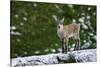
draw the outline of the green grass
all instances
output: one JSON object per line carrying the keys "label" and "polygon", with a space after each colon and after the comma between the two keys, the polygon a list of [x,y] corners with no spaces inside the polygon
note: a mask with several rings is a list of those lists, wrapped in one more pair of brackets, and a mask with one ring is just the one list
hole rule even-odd
{"label": "green grass", "polygon": [[[11,58],[17,57],[19,56],[23,56],[38,55],[51,53],[53,52],[52,49],[53,49],[57,52],[58,52],[57,49],[61,47],[61,44],[56,32],[56,25],[55,21],[52,17],[52,15],[63,16],[65,17],[65,23],[63,24],[68,24],[72,22],[73,18],[74,19],[78,22],[76,23],[81,23],[77,20],[81,17],[84,17],[81,14],[82,12],[86,14],[87,14],[92,17],[89,21],[91,21],[91,25],[93,29],[91,30],[90,28],[87,30],[85,30],[81,25],[80,37],[81,37],[81,43],[83,43],[83,40],[87,40],[87,41],[91,40],[92,42],[92,43],[96,44],[96,42],[92,37],[88,35],[88,33],[92,33],[92,30],[94,30],[95,33],[96,31],[96,15],[92,15],[91,13],[96,12],[96,6],[91,6],[85,5],[87,6],[79,5],[73,5],[73,8],[67,6],[69,5],[65,4],[56,4],[46,3],[30,2],[15,1],[11,1],[11,23],[10,25],[11,27],[14,26],[17,28],[14,30],[11,29],[10,31],[18,32],[22,34],[20,35],[10,35],[11,37]],[[69,41],[69,45],[74,43],[72,39],[70,40]],[[91,8],[91,12],[88,11],[89,6]],[[93,48],[96,46],[93,46],[89,48]],[[39,53],[34,53],[37,51],[39,51]],[[85,32],[81,32],[83,29],[84,31]],[[87,37],[84,36],[85,33]],[[90,39],[86,38],[89,37],[90,37]],[[48,49],[46,52],[45,49]],[[36,6],[33,5],[35,4]],[[56,7],[58,6],[59,8]],[[73,11],[74,9],[74,13]]]}

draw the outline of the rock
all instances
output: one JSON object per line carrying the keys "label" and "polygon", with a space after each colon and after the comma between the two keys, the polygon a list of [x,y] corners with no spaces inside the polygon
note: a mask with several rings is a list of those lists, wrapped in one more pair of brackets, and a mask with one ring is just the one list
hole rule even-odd
{"label": "rock", "polygon": [[67,52],[67,54],[60,53],[54,54],[43,55],[37,56],[22,57],[12,59],[12,67],[26,66],[35,65],[40,65],[55,64],[64,63],[68,63],[73,61],[77,63],[80,62],[93,62],[97,61],[96,53],[96,49],[89,49],[85,50],[73,51]]}

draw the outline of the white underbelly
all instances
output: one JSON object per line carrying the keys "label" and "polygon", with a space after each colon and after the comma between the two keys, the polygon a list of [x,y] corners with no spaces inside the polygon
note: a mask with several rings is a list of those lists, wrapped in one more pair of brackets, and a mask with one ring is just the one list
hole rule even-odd
{"label": "white underbelly", "polygon": [[59,30],[57,33],[59,38],[61,39],[64,38],[68,37],[69,38],[73,37],[74,36],[73,32],[72,34],[67,34],[63,32],[59,32]]}
{"label": "white underbelly", "polygon": [[68,38],[75,36],[73,34],[69,34]]}

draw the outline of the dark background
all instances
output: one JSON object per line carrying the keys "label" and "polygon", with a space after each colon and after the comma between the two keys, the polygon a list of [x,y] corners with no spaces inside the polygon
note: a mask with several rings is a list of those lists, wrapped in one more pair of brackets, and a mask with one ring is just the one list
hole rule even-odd
{"label": "dark background", "polygon": [[[39,55],[51,53],[55,53],[59,52],[59,51],[61,47],[60,41],[57,35],[56,30],[56,23],[53,17],[52,17],[53,15],[60,16],[65,18],[64,23],[65,24],[69,24],[73,22],[80,23],[81,25],[80,37],[81,41],[81,49],[89,49],[96,48],[96,6],[88,5],[79,5],[65,4],[47,3],[32,2],[16,1],[11,1],[11,22],[10,27],[11,45],[11,58],[19,57],[24,56]],[[74,42],[71,38],[69,41],[69,48],[73,47]]]}

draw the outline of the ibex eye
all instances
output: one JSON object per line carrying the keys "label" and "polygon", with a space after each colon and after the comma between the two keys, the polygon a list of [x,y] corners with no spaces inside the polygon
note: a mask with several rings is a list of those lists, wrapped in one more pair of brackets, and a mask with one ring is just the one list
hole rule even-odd
{"label": "ibex eye", "polygon": [[57,27],[60,28],[60,26]]}

